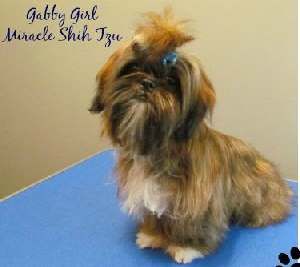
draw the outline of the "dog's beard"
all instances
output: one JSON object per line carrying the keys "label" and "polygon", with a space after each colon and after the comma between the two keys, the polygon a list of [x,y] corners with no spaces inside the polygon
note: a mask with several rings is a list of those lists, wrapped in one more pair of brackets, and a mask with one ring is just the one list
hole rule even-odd
{"label": "dog's beard", "polygon": [[133,80],[129,79],[122,79],[117,82],[115,88],[115,92],[112,97],[112,103],[110,113],[111,128],[114,141],[138,154],[143,155],[149,154],[152,151],[160,151],[165,149],[176,125],[180,107],[178,96],[174,93],[162,88],[157,88],[150,92],[145,92],[139,83],[137,83]]}

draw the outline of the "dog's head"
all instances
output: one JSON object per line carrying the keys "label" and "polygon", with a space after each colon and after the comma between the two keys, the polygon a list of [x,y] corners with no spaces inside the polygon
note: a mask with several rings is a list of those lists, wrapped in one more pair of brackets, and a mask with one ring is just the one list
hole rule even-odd
{"label": "dog's head", "polygon": [[215,101],[215,95],[212,85],[205,74],[197,59],[178,51],[177,48],[194,39],[186,34],[183,27],[184,22],[174,20],[173,15],[169,10],[165,10],[164,14],[148,13],[146,23],[139,26],[133,39],[115,52],[108,60],[99,72],[97,76],[98,85],[97,92],[90,109],[91,113],[104,111],[104,119],[105,129],[113,143],[135,151],[140,154],[147,154],[154,150],[158,151],[166,146],[171,141],[181,142],[189,139],[203,120],[207,112],[212,112]]}

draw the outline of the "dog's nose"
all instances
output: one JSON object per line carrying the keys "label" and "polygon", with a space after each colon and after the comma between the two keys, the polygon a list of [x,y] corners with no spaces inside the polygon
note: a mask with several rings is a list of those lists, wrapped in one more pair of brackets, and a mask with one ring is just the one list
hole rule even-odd
{"label": "dog's nose", "polygon": [[144,79],[141,83],[145,90],[149,90],[150,91],[154,89],[156,85],[155,86],[155,82],[149,79]]}

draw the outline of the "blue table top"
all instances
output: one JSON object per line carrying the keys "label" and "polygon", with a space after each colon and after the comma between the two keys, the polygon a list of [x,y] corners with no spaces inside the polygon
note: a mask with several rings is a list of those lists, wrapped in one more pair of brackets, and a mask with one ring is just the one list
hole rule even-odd
{"label": "blue table top", "polygon": [[[135,240],[136,224],[133,219],[121,212],[119,202],[116,196],[116,187],[113,175],[114,160],[115,156],[113,151],[105,151],[67,170],[62,172],[39,184],[0,203],[0,267],[7,267],[21,266],[26,267],[46,267],[81,266],[85,267],[144,266],[179,266],[160,250],[141,250],[136,247]],[[231,228],[225,240],[217,251],[203,259],[196,260],[188,266],[223,267],[273,267],[279,263],[277,256],[282,252],[288,253],[292,246],[297,246],[297,182],[288,182],[295,193],[293,201],[293,210],[288,219],[279,224],[259,229],[244,228],[235,226]]]}

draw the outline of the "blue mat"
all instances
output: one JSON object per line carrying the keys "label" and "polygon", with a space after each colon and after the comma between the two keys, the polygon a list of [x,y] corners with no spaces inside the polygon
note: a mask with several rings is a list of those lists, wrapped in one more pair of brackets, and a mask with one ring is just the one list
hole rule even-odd
{"label": "blue mat", "polygon": [[[179,266],[160,250],[141,250],[136,247],[135,242],[136,223],[120,210],[120,205],[116,197],[116,188],[113,176],[114,151],[106,151],[87,160],[7,200],[0,203],[0,267],[7,267],[46,267],[50,266],[61,267],[66,266],[75,267],[79,266],[88,267],[121,267],[138,266],[142,267],[153,266]],[[261,229],[253,229],[238,227],[232,227],[223,243],[216,252],[204,259],[197,260],[188,266],[209,267],[272,267],[279,263],[277,257],[280,252],[288,253],[291,247],[297,245],[297,182],[290,182],[290,185],[295,193],[292,213],[289,218],[280,224],[271,226]]]}

